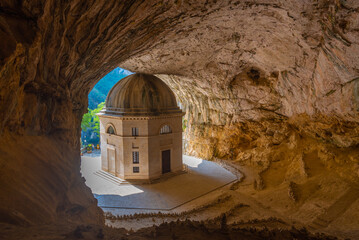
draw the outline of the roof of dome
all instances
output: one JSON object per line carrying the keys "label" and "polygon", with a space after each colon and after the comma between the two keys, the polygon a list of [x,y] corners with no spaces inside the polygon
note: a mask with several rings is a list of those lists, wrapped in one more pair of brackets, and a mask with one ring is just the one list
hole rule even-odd
{"label": "roof of dome", "polygon": [[128,116],[149,116],[176,113],[183,113],[177,105],[176,99],[171,89],[161,80],[157,77],[148,74],[136,73],[137,74],[130,75],[117,82],[109,92],[107,96],[105,106],[101,112],[101,113],[108,114]]}

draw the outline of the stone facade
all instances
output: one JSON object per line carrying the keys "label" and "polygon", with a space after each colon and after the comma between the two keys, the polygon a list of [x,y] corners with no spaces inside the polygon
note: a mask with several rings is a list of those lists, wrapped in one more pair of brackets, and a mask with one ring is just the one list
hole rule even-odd
{"label": "stone facade", "polygon": [[99,115],[100,119],[101,151],[102,170],[109,172],[118,177],[128,180],[149,180],[159,178],[163,174],[169,172],[177,172],[182,170],[182,119],[183,113],[177,106],[175,98],[171,90],[159,79],[151,75],[139,74],[135,74],[127,77],[119,81],[110,91],[106,101],[106,106]]}

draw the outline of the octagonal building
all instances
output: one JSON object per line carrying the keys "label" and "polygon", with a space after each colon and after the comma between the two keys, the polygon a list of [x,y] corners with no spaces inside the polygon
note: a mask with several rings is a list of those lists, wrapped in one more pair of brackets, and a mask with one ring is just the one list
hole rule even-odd
{"label": "octagonal building", "polygon": [[170,88],[160,79],[152,75],[137,73],[126,77],[120,80],[109,92],[107,97],[105,106],[102,111],[98,114],[100,119],[101,155],[101,164],[102,170],[106,171],[120,178],[127,180],[150,180],[158,178],[167,173],[182,171],[182,117],[184,114],[177,105],[176,99]]}

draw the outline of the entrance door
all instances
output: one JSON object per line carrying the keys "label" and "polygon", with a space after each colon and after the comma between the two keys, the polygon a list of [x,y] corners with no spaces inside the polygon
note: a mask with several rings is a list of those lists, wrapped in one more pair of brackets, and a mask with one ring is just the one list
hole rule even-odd
{"label": "entrance door", "polygon": [[116,172],[115,165],[116,163],[115,162],[116,158],[115,160],[115,149],[112,149],[108,148],[108,171],[113,174],[115,175],[115,170]]}
{"label": "entrance door", "polygon": [[166,151],[162,151],[162,174],[166,173],[171,171],[170,162],[171,151],[169,150],[164,150]]}

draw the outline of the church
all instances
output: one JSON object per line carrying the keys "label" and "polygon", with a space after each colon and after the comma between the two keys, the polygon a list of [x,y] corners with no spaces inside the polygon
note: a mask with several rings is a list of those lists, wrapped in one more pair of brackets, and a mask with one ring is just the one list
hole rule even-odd
{"label": "church", "polygon": [[171,172],[175,173],[183,170],[182,157],[182,117],[184,114],[178,106],[173,92],[164,82],[155,76],[141,73],[138,73],[128,76],[122,79],[109,91],[104,108],[98,115],[100,120],[101,154],[101,166],[102,170],[110,173],[122,179],[129,180],[151,180],[159,178],[164,174]]}

